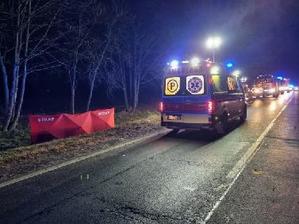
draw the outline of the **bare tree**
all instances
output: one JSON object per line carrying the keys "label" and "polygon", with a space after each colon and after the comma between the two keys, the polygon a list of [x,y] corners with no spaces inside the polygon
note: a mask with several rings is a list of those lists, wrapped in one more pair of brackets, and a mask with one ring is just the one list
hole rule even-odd
{"label": "bare tree", "polygon": [[[100,82],[104,75],[101,71],[105,62],[105,58],[111,46],[112,40],[112,35],[114,25],[118,18],[118,16],[111,12],[112,16],[107,16],[107,22],[97,23],[95,27],[101,26],[102,33],[104,33],[103,37],[96,36],[92,37],[88,45],[87,53],[88,57],[89,65],[89,77],[88,75],[89,91],[86,107],[87,112],[90,108],[96,82],[97,78]],[[99,78],[100,73],[103,75]],[[95,12],[95,17],[97,14]]]}
{"label": "bare tree", "polygon": [[135,25],[132,32],[133,34],[132,45],[133,49],[131,58],[130,62],[131,74],[131,88],[132,92],[131,94],[133,111],[138,107],[139,101],[140,89],[143,85],[151,83],[156,77],[159,73],[157,69],[160,62],[161,57],[157,50],[157,36],[147,34],[141,31],[143,30],[141,29],[138,30]]}
{"label": "bare tree", "polygon": [[102,23],[97,22],[97,26],[102,26],[101,31],[102,29],[102,38],[98,35],[91,40],[91,45],[89,49],[89,56],[88,60],[90,61],[89,80],[89,93],[87,103],[86,110],[89,110],[93,96],[93,93],[95,88],[96,80],[102,81],[104,79],[109,80],[108,74],[102,72],[105,71],[106,73],[105,66],[107,63],[107,58],[110,53],[108,53],[117,49],[113,44],[118,44],[114,40],[115,35],[117,27],[117,23],[118,23],[126,19],[126,15],[127,11],[125,7],[125,2],[122,0],[112,0],[110,6],[106,8],[103,14],[104,18],[102,18]]}
{"label": "bare tree", "polygon": [[64,22],[60,29],[66,34],[62,44],[57,49],[57,56],[52,56],[64,67],[67,72],[70,86],[70,109],[73,114],[76,110],[76,93],[78,85],[78,82],[80,75],[87,73],[91,74],[91,77],[96,76],[99,67],[98,62],[100,65],[103,56],[93,55],[99,47],[91,43],[95,43],[97,39],[92,39],[92,35],[97,24],[100,23],[101,17],[103,13],[103,6],[101,2],[93,0],[89,0],[84,2],[79,2],[75,5],[70,1],[66,1],[63,6],[64,12],[62,15]]}
{"label": "bare tree", "polygon": [[[47,50],[51,48],[55,38],[50,39],[50,33],[59,10],[58,9],[56,0],[45,1],[19,0],[7,0],[2,3],[2,9],[0,13],[2,30],[1,33],[7,36],[2,39],[0,50],[0,62],[5,88],[5,92],[9,90],[9,96],[5,95],[5,96],[8,101],[6,111],[6,121],[4,125],[4,131],[14,130],[18,122],[22,108],[28,74],[33,73],[35,70],[34,64],[38,64],[37,67],[41,70],[49,68],[49,62],[43,64],[36,62],[38,58],[43,56]],[[11,80],[10,87],[7,80]]]}
{"label": "bare tree", "polygon": [[110,92],[116,91],[121,88],[124,98],[124,102],[127,110],[135,111],[139,103],[139,96],[141,87],[152,82],[153,80],[157,78],[161,57],[161,55],[158,50],[158,37],[153,35],[149,32],[147,32],[147,27],[142,26],[142,24],[138,23],[133,16],[127,15],[130,21],[129,25],[119,24],[118,32],[114,36],[114,48],[110,55],[110,62],[107,66],[107,70],[109,71],[108,82],[108,87]]}
{"label": "bare tree", "polygon": [[109,95],[112,96],[120,90],[123,96],[123,99],[126,111],[130,111],[130,101],[128,91],[129,86],[128,86],[127,65],[128,59],[128,55],[116,46],[114,46],[113,50],[114,48],[113,54],[111,54],[108,61],[105,65],[105,71],[107,75],[107,79],[106,81],[108,86],[107,90]]}

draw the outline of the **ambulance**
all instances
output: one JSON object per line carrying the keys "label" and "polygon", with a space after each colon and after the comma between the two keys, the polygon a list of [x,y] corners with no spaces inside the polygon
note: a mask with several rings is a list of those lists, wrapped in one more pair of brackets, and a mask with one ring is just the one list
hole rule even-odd
{"label": "ambulance", "polygon": [[165,71],[163,82],[162,98],[159,107],[161,114],[161,125],[177,132],[181,129],[208,129],[214,131],[219,134],[225,134],[231,121],[236,120],[243,122],[247,119],[247,105],[245,99],[245,95],[240,82],[238,78],[226,71],[224,67],[208,61],[200,61],[197,57],[190,60],[179,61],[175,60],[169,63]]}

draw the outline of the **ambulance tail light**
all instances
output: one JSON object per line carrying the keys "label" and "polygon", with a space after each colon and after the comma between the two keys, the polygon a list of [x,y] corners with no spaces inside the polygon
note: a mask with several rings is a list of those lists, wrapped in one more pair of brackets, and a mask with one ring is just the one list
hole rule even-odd
{"label": "ambulance tail light", "polygon": [[215,102],[213,101],[208,101],[207,107],[209,115],[210,114],[212,114],[215,110]]}
{"label": "ambulance tail light", "polygon": [[159,109],[158,109],[160,113],[161,111],[161,114],[164,110],[164,104],[165,103],[161,102],[159,104]]}

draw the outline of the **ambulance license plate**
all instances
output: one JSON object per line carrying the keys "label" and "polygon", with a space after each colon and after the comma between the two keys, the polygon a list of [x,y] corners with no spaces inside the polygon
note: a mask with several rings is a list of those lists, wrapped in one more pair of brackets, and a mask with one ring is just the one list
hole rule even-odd
{"label": "ambulance license plate", "polygon": [[181,116],[179,115],[167,115],[167,120],[181,120]]}

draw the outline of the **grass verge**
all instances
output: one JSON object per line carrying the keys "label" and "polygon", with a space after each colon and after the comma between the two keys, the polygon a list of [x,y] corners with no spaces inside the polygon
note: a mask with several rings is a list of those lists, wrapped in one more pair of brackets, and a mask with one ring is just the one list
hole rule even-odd
{"label": "grass verge", "polygon": [[147,110],[139,110],[134,113],[123,112],[117,113],[115,118],[116,122],[116,128],[101,132],[97,132],[89,135],[84,135],[63,139],[55,140],[45,143],[33,145],[29,145],[29,131],[24,128],[17,133],[16,136],[6,136],[2,133],[0,138],[5,138],[6,145],[16,145],[27,144],[27,146],[3,150],[0,151],[0,182],[3,182],[7,180],[33,171],[39,169],[55,165],[73,158],[89,154],[95,151],[102,150],[146,135],[161,130],[160,123],[160,116],[158,112]]}

